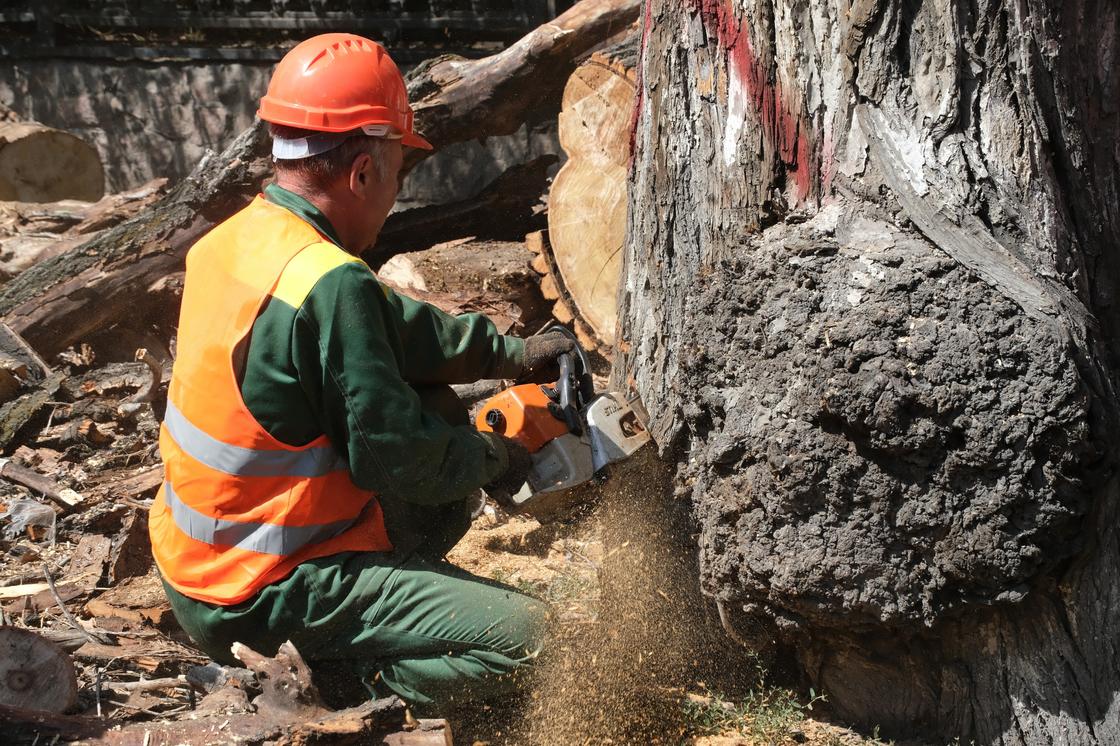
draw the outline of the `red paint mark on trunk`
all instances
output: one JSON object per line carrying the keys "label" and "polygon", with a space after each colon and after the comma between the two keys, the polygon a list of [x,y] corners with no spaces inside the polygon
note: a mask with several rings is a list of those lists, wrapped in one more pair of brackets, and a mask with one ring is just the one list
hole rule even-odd
{"label": "red paint mark on trunk", "polygon": [[[784,93],[780,85],[770,82],[768,73],[752,45],[746,25],[736,16],[732,7],[723,0],[688,0],[690,6],[699,13],[709,34],[727,54],[730,80],[742,86],[763,130],[764,136],[776,152],[792,178],[795,202],[799,202],[809,196],[813,169],[812,142],[802,114],[802,106]],[[649,4],[647,0],[647,17],[646,32],[648,35],[648,18]]]}

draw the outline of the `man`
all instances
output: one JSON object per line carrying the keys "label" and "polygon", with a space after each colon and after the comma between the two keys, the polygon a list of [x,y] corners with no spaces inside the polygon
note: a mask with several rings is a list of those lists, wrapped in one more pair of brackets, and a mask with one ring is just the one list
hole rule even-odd
{"label": "man", "polygon": [[167,476],[150,514],[153,551],[176,617],[197,645],[218,661],[231,662],[230,645],[237,640],[269,655],[288,638],[313,666],[349,667],[375,692],[392,692],[421,705],[500,694],[539,651],[545,611],[541,603],[504,586],[469,575],[440,560],[470,525],[466,500],[484,484],[503,492],[524,481],[530,458],[515,442],[475,430],[448,384],[488,378],[540,379],[572,345],[558,334],[522,339],[502,335],[480,314],[454,317],[386,289],[357,256],[373,244],[396,197],[403,147],[432,147],[412,131],[412,113],[399,71],[380,45],[356,35],[326,34],[299,44],[278,65],[258,114],[271,125],[277,180],[247,207],[203,237],[189,252],[176,358],[160,445]]}

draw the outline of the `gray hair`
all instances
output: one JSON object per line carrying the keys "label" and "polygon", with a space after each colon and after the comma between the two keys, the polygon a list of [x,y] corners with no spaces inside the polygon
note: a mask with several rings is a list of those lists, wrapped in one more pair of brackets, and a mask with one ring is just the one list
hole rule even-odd
{"label": "gray hair", "polygon": [[[323,189],[348,173],[355,159],[362,154],[369,154],[380,179],[388,178],[387,166],[389,142],[384,138],[369,136],[359,131],[335,147],[319,154],[297,159],[278,159],[274,161],[277,173],[286,173],[298,176]],[[305,130],[282,125],[270,124],[270,131],[273,137],[291,140],[316,134]]]}

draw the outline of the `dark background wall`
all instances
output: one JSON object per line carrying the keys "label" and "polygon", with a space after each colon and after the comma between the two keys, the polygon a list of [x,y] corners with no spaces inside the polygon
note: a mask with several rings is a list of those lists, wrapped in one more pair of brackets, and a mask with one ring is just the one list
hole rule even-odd
{"label": "dark background wall", "polygon": [[[105,0],[37,0],[0,6],[0,102],[21,117],[75,133],[97,147],[105,165],[107,191],[127,190],[156,177],[183,178],[208,150],[219,150],[251,123],[275,62],[300,39],[327,31],[354,31],[382,41],[404,70],[436,54],[453,53],[474,58],[494,53],[572,4],[563,0],[203,0]],[[443,202],[473,196],[509,166],[546,153],[560,153],[553,117],[544,116],[515,135],[459,145],[421,165],[410,177],[400,198],[403,205]]]}

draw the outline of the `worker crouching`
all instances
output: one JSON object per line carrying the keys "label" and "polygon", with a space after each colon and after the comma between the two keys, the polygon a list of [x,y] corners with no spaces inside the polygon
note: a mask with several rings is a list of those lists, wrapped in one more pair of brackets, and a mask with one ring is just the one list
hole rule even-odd
{"label": "worker crouching", "polygon": [[476,313],[455,317],[387,289],[357,256],[373,245],[397,194],[404,147],[431,148],[416,132],[400,72],[379,44],[351,34],[328,34],[304,41],[280,61],[258,112],[271,128],[277,180],[248,206],[203,237],[188,253],[176,357],[160,444],[167,476],[150,514],[153,551],[176,617],[197,645],[218,661],[233,663],[230,646],[239,641],[268,655],[289,638],[313,668],[349,668],[377,694],[395,693],[415,704],[447,703],[506,693],[542,648],[545,607],[533,598],[455,568],[442,559],[469,527],[469,499],[485,484],[507,489],[525,480],[529,457],[513,440],[475,431],[449,385],[487,378],[539,378],[572,343],[557,334],[524,339],[499,334],[490,320]]}

